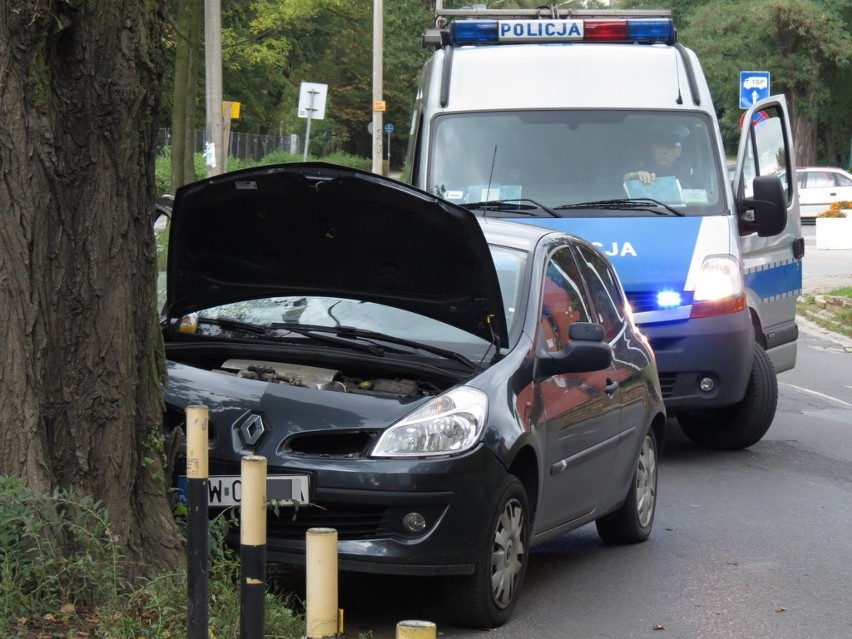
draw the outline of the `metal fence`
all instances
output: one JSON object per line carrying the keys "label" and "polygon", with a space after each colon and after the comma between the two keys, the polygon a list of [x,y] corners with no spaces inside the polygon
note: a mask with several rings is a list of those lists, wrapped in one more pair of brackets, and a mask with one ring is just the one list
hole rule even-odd
{"label": "metal fence", "polygon": [[[274,152],[299,153],[299,136],[295,134],[267,135],[252,134],[232,131],[229,135],[228,157],[244,160],[258,161]],[[171,146],[171,130],[167,128],[161,128],[158,134],[158,150]],[[204,130],[196,130],[194,138],[194,153],[203,153],[206,135]]]}

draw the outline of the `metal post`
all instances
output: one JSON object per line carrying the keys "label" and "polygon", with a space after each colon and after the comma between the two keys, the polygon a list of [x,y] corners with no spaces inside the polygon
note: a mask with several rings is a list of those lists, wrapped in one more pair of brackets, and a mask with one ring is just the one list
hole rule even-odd
{"label": "metal post", "polygon": [[306,630],[308,639],[320,639],[337,636],[339,629],[338,592],[337,547],[338,535],[336,530],[331,528],[310,528],[306,534]]}
{"label": "metal post", "polygon": [[373,142],[372,173],[383,174],[382,136],[383,132],[383,113],[375,107],[382,99],[383,73],[383,0],[373,0],[373,128]]}
{"label": "metal post", "polygon": [[314,110],[314,103],[315,97],[319,92],[315,90],[308,90],[309,97],[309,106],[307,110],[308,112],[305,141],[303,156],[303,161],[307,161],[308,151],[310,139],[311,124]]}
{"label": "metal post", "polygon": [[208,580],[208,411],[206,406],[189,406],[186,410],[187,440],[187,591],[187,639],[207,639],[209,631]]}
{"label": "metal post", "polygon": [[242,494],[240,504],[241,580],[240,639],[263,639],[265,630],[266,552],[266,489],[267,459],[261,456],[251,455],[242,458],[241,469]]}
{"label": "metal post", "polygon": [[223,145],[222,96],[221,11],[221,0],[205,0],[204,5],[205,65],[206,113],[206,140],[209,147],[205,149],[208,177],[221,174],[224,166]]}

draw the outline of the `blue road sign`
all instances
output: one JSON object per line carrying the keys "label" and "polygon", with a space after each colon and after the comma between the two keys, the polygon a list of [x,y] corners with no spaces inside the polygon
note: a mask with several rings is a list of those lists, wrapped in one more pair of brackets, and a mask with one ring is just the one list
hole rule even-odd
{"label": "blue road sign", "polygon": [[770,73],[766,71],[741,71],[739,83],[740,89],[740,109],[747,109],[760,100],[769,97],[770,93]]}
{"label": "blue road sign", "polygon": [[384,125],[384,132],[388,134],[392,133],[394,129],[394,128],[393,124],[389,123],[388,123]]}

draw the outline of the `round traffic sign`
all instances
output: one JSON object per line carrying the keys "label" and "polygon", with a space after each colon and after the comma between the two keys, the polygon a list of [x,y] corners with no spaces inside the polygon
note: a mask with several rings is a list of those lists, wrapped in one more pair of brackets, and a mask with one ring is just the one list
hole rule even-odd
{"label": "round traffic sign", "polygon": [[384,125],[384,132],[389,134],[393,132],[394,128],[393,124],[389,123],[388,123]]}

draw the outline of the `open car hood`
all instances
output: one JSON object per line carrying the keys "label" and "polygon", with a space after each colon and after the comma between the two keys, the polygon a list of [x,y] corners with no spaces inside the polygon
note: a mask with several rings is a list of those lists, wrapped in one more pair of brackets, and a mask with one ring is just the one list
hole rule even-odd
{"label": "open car hood", "polygon": [[263,166],[224,174],[181,187],[176,194],[170,227],[166,313],[167,321],[204,308],[250,299],[294,295],[332,296],[376,302],[428,316],[492,341],[496,335],[502,345],[507,344],[507,329],[497,275],[487,243],[472,212],[407,185],[363,171],[318,162]]}

